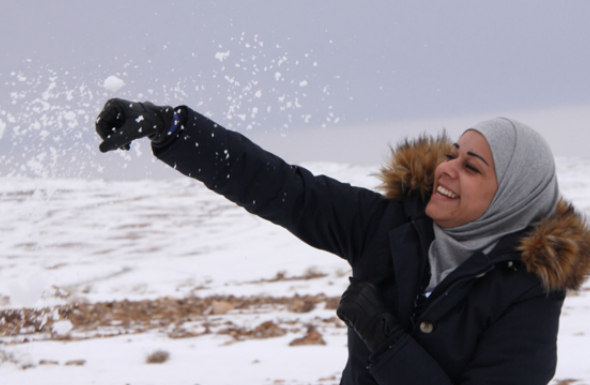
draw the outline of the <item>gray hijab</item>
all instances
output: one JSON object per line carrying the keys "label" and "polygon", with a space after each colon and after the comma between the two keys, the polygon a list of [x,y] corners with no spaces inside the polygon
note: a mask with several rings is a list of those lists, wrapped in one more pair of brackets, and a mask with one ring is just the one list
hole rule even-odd
{"label": "gray hijab", "polygon": [[472,222],[453,228],[442,228],[434,224],[435,239],[429,247],[429,259],[432,275],[428,290],[432,289],[460,264],[476,251],[481,250],[488,254],[502,236],[521,230],[553,213],[559,199],[559,195],[553,155],[546,141],[536,132],[524,124],[505,118],[496,118],[479,123],[471,128],[482,134],[486,139],[490,147],[494,161],[498,185],[498,189],[490,205],[481,217]]}

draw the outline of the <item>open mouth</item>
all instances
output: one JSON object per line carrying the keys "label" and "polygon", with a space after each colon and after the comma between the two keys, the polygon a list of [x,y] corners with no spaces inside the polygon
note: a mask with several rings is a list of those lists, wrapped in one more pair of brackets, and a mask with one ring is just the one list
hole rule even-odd
{"label": "open mouth", "polygon": [[436,191],[438,194],[450,199],[457,199],[459,196],[446,188],[440,185],[438,185],[436,189]]}

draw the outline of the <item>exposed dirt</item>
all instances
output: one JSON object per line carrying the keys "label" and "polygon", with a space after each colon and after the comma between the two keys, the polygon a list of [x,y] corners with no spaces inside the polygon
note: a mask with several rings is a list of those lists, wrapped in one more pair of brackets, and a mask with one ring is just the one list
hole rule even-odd
{"label": "exposed dirt", "polygon": [[[306,344],[325,344],[318,326],[345,327],[334,315],[328,318],[314,317],[300,322],[298,315],[310,312],[317,308],[334,309],[340,298],[320,295],[313,295],[286,297],[271,297],[253,296],[249,297],[217,296],[203,298],[195,297],[178,299],[165,297],[151,300],[131,301],[127,300],[95,303],[81,303],[34,309],[29,308],[0,310],[0,337],[3,343],[24,343],[34,340],[75,340],[146,332],[152,330],[165,331],[170,338],[184,338],[210,334],[229,335],[235,341],[277,337],[282,336],[289,332],[304,333],[304,336],[293,341],[291,345]],[[287,312],[289,316],[262,322],[254,326],[240,325],[240,319],[254,314],[273,313],[278,311]]]}

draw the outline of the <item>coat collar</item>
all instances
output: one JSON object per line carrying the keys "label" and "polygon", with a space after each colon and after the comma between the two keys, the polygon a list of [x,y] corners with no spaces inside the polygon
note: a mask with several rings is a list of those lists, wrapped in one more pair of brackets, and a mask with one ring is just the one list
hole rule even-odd
{"label": "coat collar", "polygon": [[[577,213],[571,204],[561,199],[558,204],[554,214],[526,232],[519,241],[517,249],[527,270],[539,276],[546,290],[577,290],[590,274],[590,232],[581,214]],[[378,173],[382,183],[380,187],[387,198],[396,199],[418,196],[423,203],[429,199],[432,191],[435,167],[446,157],[451,148],[451,142],[445,134],[438,137],[422,136],[415,140],[407,140],[392,150],[391,161]]]}

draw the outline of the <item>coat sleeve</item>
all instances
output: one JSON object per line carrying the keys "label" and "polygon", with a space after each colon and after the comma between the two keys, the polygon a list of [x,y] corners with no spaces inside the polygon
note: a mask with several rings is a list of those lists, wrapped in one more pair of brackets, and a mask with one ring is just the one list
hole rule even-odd
{"label": "coat sleeve", "polygon": [[543,385],[548,383],[554,375],[556,364],[556,340],[560,310],[563,302],[563,296],[558,293],[548,297],[541,295],[512,305],[505,314],[489,326],[482,336],[471,361],[457,378],[451,378],[431,355],[411,335],[406,335],[377,358],[369,370],[379,385],[391,384],[392,379],[406,379],[402,382],[407,385],[432,384],[448,385],[517,384]]}
{"label": "coat sleeve", "polygon": [[239,133],[227,130],[200,114],[186,107],[181,107],[181,130],[163,144],[152,146],[154,154],[161,160],[186,175],[202,181],[207,187],[243,207],[248,211],[285,228],[310,245],[336,254],[350,261],[353,256],[361,253],[365,238],[369,232],[368,227],[382,211],[380,207],[386,204],[381,195],[370,190],[351,186],[325,176],[314,176],[306,169],[288,164],[278,157],[262,149]]}

